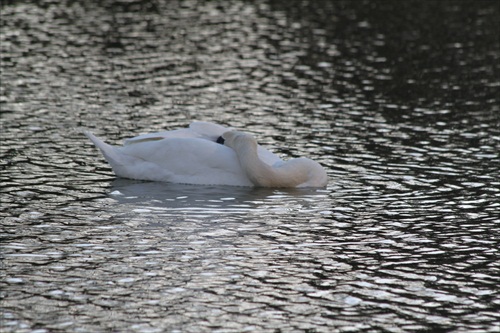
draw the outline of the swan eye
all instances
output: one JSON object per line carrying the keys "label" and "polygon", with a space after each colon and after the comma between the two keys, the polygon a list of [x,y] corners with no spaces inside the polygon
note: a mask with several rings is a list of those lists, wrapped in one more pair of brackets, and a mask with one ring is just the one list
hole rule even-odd
{"label": "swan eye", "polygon": [[224,145],[225,139],[221,136],[219,136],[216,141],[216,143]]}

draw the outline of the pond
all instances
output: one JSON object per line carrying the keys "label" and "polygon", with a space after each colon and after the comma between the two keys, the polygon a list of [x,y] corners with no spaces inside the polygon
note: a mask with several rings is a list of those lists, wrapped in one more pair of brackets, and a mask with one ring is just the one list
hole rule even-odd
{"label": "pond", "polygon": [[[119,0],[79,1],[4,1],[1,6],[1,116],[1,332],[499,332],[500,162],[500,69],[500,7],[493,1],[187,1]],[[284,158],[306,156],[324,165],[329,177],[328,187],[316,189],[264,189],[226,186],[198,186],[117,179],[101,155],[81,131],[89,130],[113,145],[138,134],[185,127],[194,120],[215,122],[252,133],[261,144]]]}

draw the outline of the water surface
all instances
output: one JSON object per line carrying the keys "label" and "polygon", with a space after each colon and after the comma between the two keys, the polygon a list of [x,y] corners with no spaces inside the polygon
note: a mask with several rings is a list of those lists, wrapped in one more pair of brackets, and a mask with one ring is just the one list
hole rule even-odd
{"label": "water surface", "polygon": [[[498,332],[500,189],[499,11],[494,1],[383,1],[236,1],[232,2],[111,0],[107,1],[7,1],[1,5],[1,161],[1,332],[386,332]],[[308,156],[326,167],[330,181],[325,189],[284,190],[166,184],[115,179],[108,165],[80,131],[87,128],[115,145],[136,134],[187,126],[193,120],[213,121],[254,133],[260,143],[284,157]]]}

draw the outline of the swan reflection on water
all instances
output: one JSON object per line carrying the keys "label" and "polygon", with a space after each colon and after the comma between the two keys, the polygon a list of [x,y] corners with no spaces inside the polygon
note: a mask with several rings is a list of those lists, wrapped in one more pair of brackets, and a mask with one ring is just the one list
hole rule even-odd
{"label": "swan reflection on water", "polygon": [[217,214],[234,214],[265,210],[269,211],[297,209],[313,209],[328,197],[328,191],[324,189],[307,188],[276,189],[227,186],[189,185],[159,182],[151,182],[123,179],[116,179],[112,184],[109,195],[121,205],[133,206],[133,211],[140,212],[166,212],[184,214],[194,213]]}

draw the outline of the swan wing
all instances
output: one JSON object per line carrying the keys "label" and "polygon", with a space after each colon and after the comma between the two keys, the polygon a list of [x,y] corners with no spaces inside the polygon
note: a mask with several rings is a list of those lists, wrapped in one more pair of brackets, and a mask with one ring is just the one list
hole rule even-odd
{"label": "swan wing", "polygon": [[123,145],[128,145],[133,143],[137,143],[146,141],[159,140],[166,138],[203,138],[215,142],[217,138],[230,129],[220,125],[208,122],[197,121],[190,124],[188,128],[177,129],[175,130],[144,134],[131,138],[125,140]]}
{"label": "swan wing", "polygon": [[124,139],[124,146],[128,145],[133,144],[149,141],[161,140],[167,138],[194,138],[198,137],[197,135],[188,129],[179,129],[175,130],[167,131],[153,133],[143,134],[132,138]]}
{"label": "swan wing", "polygon": [[[127,139],[123,142],[125,146],[135,143],[143,143],[149,141],[155,141],[170,138],[196,138],[205,139],[214,142],[224,133],[233,129],[209,122],[196,121],[190,124],[188,128],[178,129],[169,131],[165,131],[140,135],[132,138]],[[274,165],[283,161],[276,155],[258,144],[258,154],[262,161],[269,165]]]}
{"label": "swan wing", "polygon": [[253,186],[241,168],[235,152],[230,148],[205,139],[195,138],[167,138],[162,140],[156,140],[144,141],[118,148],[119,152],[129,158],[133,158],[135,162],[124,170],[127,175],[118,175],[128,178],[191,184]]}

